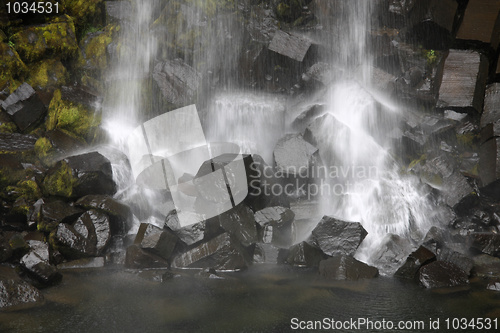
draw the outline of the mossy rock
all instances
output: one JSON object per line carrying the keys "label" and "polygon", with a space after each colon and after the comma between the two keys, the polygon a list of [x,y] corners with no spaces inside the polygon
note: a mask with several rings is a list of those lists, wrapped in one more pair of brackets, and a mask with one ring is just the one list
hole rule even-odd
{"label": "mossy rock", "polygon": [[11,93],[21,84],[16,79],[22,78],[28,71],[27,67],[21,59],[15,48],[11,46],[6,43],[0,42],[0,89],[3,90],[8,89],[7,94]]}
{"label": "mossy rock", "polygon": [[50,165],[51,161],[54,156],[55,150],[52,143],[48,138],[44,137],[40,137],[35,144],[35,153],[39,160],[40,160],[46,165]]}
{"label": "mossy rock", "polygon": [[120,30],[120,26],[116,25],[107,25],[104,30],[93,33],[89,33],[80,43],[80,48],[81,52],[78,61],[78,67],[84,70],[88,70],[101,72],[108,67],[108,58],[106,50],[109,45]]}
{"label": "mossy rock", "polygon": [[56,55],[64,59],[70,58],[77,54],[78,47],[76,37],[75,29],[73,21],[68,15],[52,20],[52,23],[37,26],[27,27],[11,36],[11,41],[15,44],[15,48],[26,62],[33,62],[41,59],[46,56]]}
{"label": "mossy rock", "polygon": [[44,180],[43,187],[45,192],[49,195],[64,197],[68,197],[69,198],[73,196],[73,191],[75,186],[78,182],[77,178],[73,176],[72,170],[69,166],[65,161],[60,161],[50,170]]}
{"label": "mossy rock", "polygon": [[[18,199],[22,198],[27,202],[33,202],[42,196],[41,190],[35,179],[30,179],[28,180],[22,180],[17,183],[16,186],[9,186],[5,189],[10,193],[10,196]],[[29,203],[22,206],[29,208]]]}
{"label": "mossy rock", "polygon": [[61,86],[67,83],[68,75],[67,71],[62,62],[56,59],[47,59],[33,64],[29,66],[29,70],[30,74],[26,82],[34,88],[40,90],[52,87],[56,87]]}
{"label": "mossy rock", "polygon": [[49,130],[60,129],[66,133],[85,140],[91,142],[96,131],[100,123],[101,117],[93,111],[78,103],[63,100],[61,94],[61,90],[56,90],[49,106],[48,115],[46,121],[46,129]]}
{"label": "mossy rock", "polygon": [[13,133],[17,132],[17,127],[11,120],[7,114],[2,111],[0,111],[0,133]]}
{"label": "mossy rock", "polygon": [[102,17],[103,4],[104,0],[60,0],[65,9],[67,14],[74,18],[75,22],[77,26],[83,27],[87,25],[99,22]]}

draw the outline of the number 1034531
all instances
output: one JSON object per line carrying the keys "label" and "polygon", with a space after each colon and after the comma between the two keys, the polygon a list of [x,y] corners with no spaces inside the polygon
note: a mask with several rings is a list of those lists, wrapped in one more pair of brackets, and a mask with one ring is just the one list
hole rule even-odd
{"label": "number 1034531", "polygon": [[26,13],[42,14],[47,13],[45,14],[59,13],[59,3],[57,2],[54,3],[50,2],[28,2],[10,2],[6,4],[8,14],[28,14]]}
{"label": "number 1034531", "polygon": [[446,318],[445,321],[447,330],[493,330],[498,331],[498,318],[471,318],[473,319],[465,318]]}

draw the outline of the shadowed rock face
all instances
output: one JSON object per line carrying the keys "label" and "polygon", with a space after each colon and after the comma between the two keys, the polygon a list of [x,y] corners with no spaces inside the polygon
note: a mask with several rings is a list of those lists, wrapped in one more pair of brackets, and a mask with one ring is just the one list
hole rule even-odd
{"label": "shadowed rock face", "polygon": [[453,264],[448,262],[442,261],[436,261],[427,265],[426,265],[420,269],[419,279],[423,286],[427,288],[436,288],[451,287],[465,285],[469,284],[468,274]]}
{"label": "shadowed rock face", "polygon": [[351,256],[334,256],[334,257],[321,261],[319,267],[319,274],[324,278],[336,280],[354,280],[374,278],[378,276],[378,268],[372,267],[357,260]]}
{"label": "shadowed rock face", "polygon": [[9,267],[0,266],[0,309],[15,309],[17,310],[29,308],[43,303],[43,295],[37,289],[21,279],[15,271],[15,270]]}
{"label": "shadowed rock face", "polygon": [[0,102],[2,107],[10,116],[21,132],[26,132],[31,129],[39,123],[47,112],[47,110],[45,106],[36,94],[35,90],[27,83],[24,83],[4,101]]}
{"label": "shadowed rock face", "polygon": [[367,235],[366,231],[360,223],[356,222],[347,222],[328,216],[324,216],[313,231],[310,242],[317,245],[324,253],[331,256],[338,255],[353,255],[363,240]]}

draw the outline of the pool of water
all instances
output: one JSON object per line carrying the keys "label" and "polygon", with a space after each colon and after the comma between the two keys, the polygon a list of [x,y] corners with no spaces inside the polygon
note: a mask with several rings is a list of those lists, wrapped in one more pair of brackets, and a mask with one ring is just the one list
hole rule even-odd
{"label": "pool of water", "polygon": [[145,272],[114,270],[80,273],[76,272],[66,273],[61,284],[43,291],[46,300],[44,305],[28,310],[0,313],[0,332],[210,332],[288,332],[310,321],[329,319],[357,322],[360,317],[372,321],[374,327],[361,326],[330,331],[343,332],[363,331],[368,332],[385,332],[389,329],[376,329],[384,321],[390,321],[397,325],[399,321],[422,321],[425,326],[418,329],[409,329],[404,332],[431,332],[429,319],[440,320],[440,331],[446,331],[445,324],[446,318],[500,317],[500,293],[486,290],[482,282],[473,283],[467,289],[431,291],[412,283],[385,277],[359,281],[326,281],[315,273],[296,270],[286,267],[254,266],[247,271],[225,275],[225,279],[206,278],[192,272],[160,282],[157,278],[160,274],[152,271]]}

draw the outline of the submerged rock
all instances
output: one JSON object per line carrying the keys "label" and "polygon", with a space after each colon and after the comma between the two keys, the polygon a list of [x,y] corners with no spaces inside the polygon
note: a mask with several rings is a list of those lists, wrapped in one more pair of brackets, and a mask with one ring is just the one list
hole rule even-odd
{"label": "submerged rock", "polygon": [[427,288],[435,288],[452,287],[466,285],[469,283],[468,274],[455,265],[451,263],[443,261],[435,261],[421,268],[420,271],[419,279],[423,286]]}
{"label": "submerged rock", "polygon": [[43,304],[44,298],[40,291],[21,279],[13,268],[0,266],[0,309],[5,310],[17,310],[26,309],[34,306]]}
{"label": "submerged rock", "polygon": [[491,233],[474,233],[470,235],[472,243],[471,248],[477,251],[494,256],[500,257],[500,235]]}
{"label": "submerged rock", "polygon": [[317,245],[324,253],[331,256],[338,255],[353,255],[363,240],[367,236],[367,232],[359,222],[348,222],[337,219],[333,217],[324,216],[312,232],[312,234],[310,242]]}
{"label": "submerged rock", "polygon": [[319,274],[325,278],[335,280],[354,280],[374,278],[378,276],[378,269],[361,262],[350,256],[339,255],[320,262],[319,267]]}
{"label": "submerged rock", "polygon": [[34,90],[28,83],[24,83],[19,87],[4,101],[0,102],[2,107],[10,116],[12,120],[17,126],[21,132],[26,132],[33,128],[41,122],[47,111],[47,109]]}
{"label": "submerged rock", "polygon": [[223,271],[228,269],[229,271],[245,269],[250,261],[246,252],[236,240],[231,237],[229,233],[224,233],[176,257],[173,261],[173,266],[180,268],[212,268]]}

